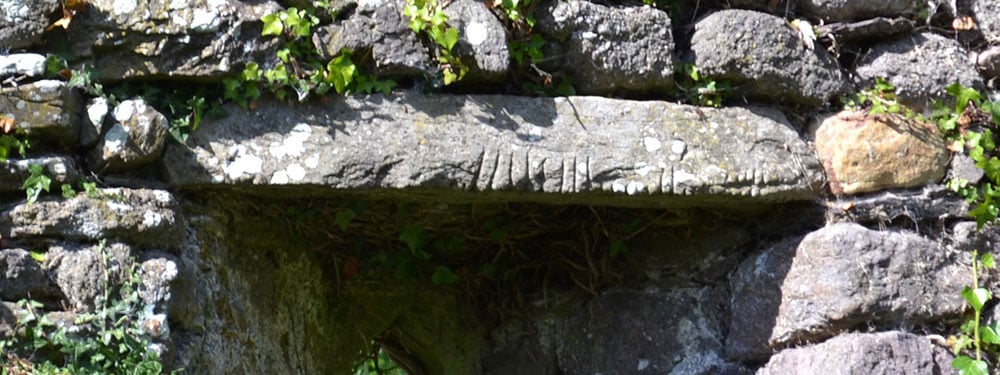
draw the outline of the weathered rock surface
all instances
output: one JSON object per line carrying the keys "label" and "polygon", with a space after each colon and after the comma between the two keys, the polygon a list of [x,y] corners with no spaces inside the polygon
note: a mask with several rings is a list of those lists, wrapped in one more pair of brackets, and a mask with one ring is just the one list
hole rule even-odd
{"label": "weathered rock surface", "polygon": [[719,290],[699,289],[645,292],[622,290],[609,290],[575,311],[557,326],[556,347],[560,369],[564,374],[659,374],[666,373],[689,374],[717,374],[738,366],[726,362],[722,357],[722,343],[719,339],[721,327],[720,320],[721,304],[713,304],[714,299],[708,296],[718,296]]}
{"label": "weathered rock surface", "polygon": [[8,87],[0,89],[0,114],[13,119],[16,127],[25,130],[26,134],[41,143],[53,145],[70,146],[76,145],[79,138],[81,119],[83,107],[83,100],[78,91],[68,86],[63,81],[43,80],[15,87]]}
{"label": "weathered rock surface", "polygon": [[119,0],[89,0],[85,11],[75,16],[68,30],[60,35],[71,48],[70,52],[76,57],[92,57],[91,66],[98,67],[102,80],[117,81],[124,78],[176,76],[198,77],[204,79],[238,72],[247,61],[261,61],[274,56],[277,39],[260,37],[260,16],[282,10],[274,1],[247,2],[235,0],[187,0],[164,2],[123,1]]}
{"label": "weathered rock surface", "polygon": [[1000,46],[992,46],[976,54],[976,67],[985,79],[1000,77]]}
{"label": "weathered rock surface", "polygon": [[89,241],[98,241],[102,239],[119,239],[131,245],[145,246],[155,249],[172,249],[180,243],[184,232],[181,217],[173,197],[167,191],[151,190],[102,189],[100,198],[91,198],[81,195],[70,199],[44,198],[31,205],[19,204],[0,212],[0,237],[15,241],[35,240],[40,237],[52,237],[70,240]]}
{"label": "weathered rock surface", "polygon": [[40,54],[26,53],[18,53],[20,54],[0,55],[0,77],[6,77],[10,76],[21,77],[34,77],[43,74],[45,70],[46,57]]}
{"label": "weathered rock surface", "polygon": [[573,84],[580,94],[605,94],[667,90],[673,88],[673,53],[674,43],[671,31],[671,19],[667,13],[651,7],[612,7],[579,0],[566,1],[549,1],[540,4],[535,12],[536,30],[548,40],[556,41],[562,45],[564,55],[555,57],[561,59],[564,69],[573,76]]}
{"label": "weathered rock surface", "polygon": [[794,374],[802,374],[819,372],[837,374],[922,374],[933,375],[957,373],[950,365],[953,356],[945,349],[932,344],[926,337],[898,331],[873,333],[849,333],[812,346],[784,350],[773,356],[770,360],[757,374],[763,375]]}
{"label": "weathered rock surface", "polygon": [[156,160],[160,157],[168,137],[169,123],[165,116],[141,99],[121,101],[115,108],[112,113],[114,123],[102,136],[90,156],[90,161],[94,169],[106,172],[112,172],[135,168]]}
{"label": "weathered rock surface", "polygon": [[30,175],[29,168],[32,165],[42,165],[44,174],[52,180],[52,184],[49,189],[55,188],[57,192],[60,187],[59,183],[72,183],[79,175],[74,161],[70,158],[66,156],[46,156],[44,157],[38,157],[22,159],[10,158],[4,162],[0,162],[0,191],[5,192],[21,191],[24,180]]}
{"label": "weathered rock surface", "polygon": [[[63,243],[48,247],[44,267],[74,309],[85,311],[92,311],[101,301],[95,301],[95,297],[104,296],[109,282],[115,285],[125,277],[124,270],[128,269],[126,265],[130,264],[131,248],[127,245],[120,243],[110,243],[103,245],[85,245],[74,243]],[[119,265],[111,269],[110,264]]]}
{"label": "weathered rock surface", "polygon": [[895,18],[878,17],[854,22],[839,22],[820,25],[816,26],[816,33],[818,37],[823,37],[832,38],[836,45],[842,45],[861,42],[868,40],[880,40],[911,32],[916,26],[916,22],[910,19],[901,17]]}
{"label": "weathered rock surface", "polygon": [[459,40],[454,49],[455,53],[466,61],[471,62],[469,74],[462,80],[475,81],[499,82],[505,78],[510,64],[510,56],[507,44],[507,31],[497,18],[486,6],[484,2],[473,0],[454,0],[443,10],[449,18],[449,25],[458,29],[459,33]]}
{"label": "weathered rock surface", "polygon": [[880,17],[894,17],[906,14],[916,14],[925,3],[920,1],[910,0],[886,0],[878,1],[856,0],[803,0],[801,6],[803,11],[810,16],[820,18],[826,21],[852,21],[869,18]]}
{"label": "weathered rock surface", "polygon": [[27,250],[18,248],[0,250],[0,289],[0,300],[11,301],[18,301],[29,297],[36,300],[49,301],[60,297],[58,289],[54,287],[38,262],[32,258]]}
{"label": "weathered rock surface", "polygon": [[876,191],[884,189],[913,187],[940,182],[946,171],[950,157],[944,141],[934,125],[908,119],[901,115],[872,115],[856,111],[843,111],[824,120],[815,132],[815,147],[826,172],[831,192],[837,195]]}
{"label": "weathered rock surface", "polygon": [[11,48],[24,48],[39,42],[48,24],[48,16],[61,9],[61,2],[57,0],[10,0],[0,2],[0,47]]}
{"label": "weathered rock surface", "polygon": [[426,96],[411,93],[402,96],[358,98],[353,97],[326,105],[305,105],[293,110],[263,101],[252,114],[233,108],[226,119],[206,123],[190,137],[188,147],[170,144],[162,162],[170,184],[179,187],[225,183],[320,185],[336,189],[395,189],[402,194],[411,189],[454,199],[463,192],[480,192],[468,197],[482,200],[486,192],[509,192],[508,199],[558,202],[585,201],[589,204],[622,204],[627,201],[615,197],[629,196],[628,202],[665,206],[703,203],[740,197],[756,201],[778,201],[813,198],[823,180],[818,162],[781,114],[760,109],[704,109],[662,102],[637,102],[585,97],[555,99],[493,96]]}
{"label": "weathered rock surface", "polygon": [[975,61],[971,59],[968,52],[955,40],[931,33],[925,32],[878,44],[858,62],[856,72],[863,86],[870,86],[876,78],[883,78],[896,87],[896,92],[901,103],[911,106],[919,111],[928,106],[933,100],[945,97],[945,87],[957,82],[967,87],[981,88],[983,83],[975,68]]}
{"label": "weathered rock surface", "polygon": [[732,289],[732,315],[726,349],[730,358],[747,359],[765,358],[773,349],[797,343],[821,340],[858,326],[893,327],[927,324],[948,317],[957,317],[964,309],[963,302],[956,291],[961,290],[967,279],[965,266],[968,255],[948,251],[936,242],[911,233],[882,232],[870,230],[853,223],[834,223],[800,239],[790,238],[776,244],[745,261],[730,281]]}
{"label": "weathered rock surface", "polygon": [[906,191],[894,190],[868,195],[843,197],[829,203],[826,214],[827,218],[833,221],[843,221],[881,225],[902,220],[912,223],[919,223],[923,221],[938,223],[964,219],[968,216],[969,204],[959,197],[951,190],[941,185],[931,185],[923,188]]}
{"label": "weathered rock surface", "polygon": [[993,45],[1000,43],[1000,4],[994,1],[988,0],[972,0],[967,3],[971,3],[972,11],[975,21],[976,26],[975,30],[980,31],[988,44]]}
{"label": "weathered rock surface", "polygon": [[358,5],[353,14],[345,20],[318,28],[311,39],[323,58],[332,58],[340,53],[345,48],[355,51],[366,51],[370,49],[377,75],[381,77],[406,78],[419,77],[435,68],[436,64],[431,60],[431,56],[418,37],[408,26],[408,20],[403,14],[404,0],[395,0],[382,3],[363,3]]}
{"label": "weathered rock surface", "polygon": [[847,90],[847,81],[838,64],[823,48],[808,48],[806,44],[784,19],[769,14],[746,10],[725,10],[710,14],[696,24],[691,47],[695,64],[704,80],[730,81],[737,86],[737,93],[756,98],[784,100],[813,105],[823,103]]}

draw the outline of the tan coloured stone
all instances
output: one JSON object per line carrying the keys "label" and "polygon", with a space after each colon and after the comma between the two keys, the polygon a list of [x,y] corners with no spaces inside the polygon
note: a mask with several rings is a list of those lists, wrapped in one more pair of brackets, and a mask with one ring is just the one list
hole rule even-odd
{"label": "tan coloured stone", "polygon": [[823,121],[814,134],[816,150],[827,174],[831,191],[836,195],[853,194],[892,188],[914,187],[940,181],[944,175],[949,159],[949,153],[942,138],[934,126],[898,115],[872,115],[856,111],[843,111]]}

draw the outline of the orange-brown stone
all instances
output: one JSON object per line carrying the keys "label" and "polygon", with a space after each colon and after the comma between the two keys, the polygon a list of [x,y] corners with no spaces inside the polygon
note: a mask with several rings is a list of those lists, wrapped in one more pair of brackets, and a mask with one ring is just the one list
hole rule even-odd
{"label": "orange-brown stone", "polygon": [[919,186],[940,181],[945,174],[950,155],[943,140],[935,126],[899,115],[876,115],[855,111],[844,111],[825,119],[813,134],[817,153],[826,171],[831,191],[836,195],[853,194],[893,188],[902,188]]}

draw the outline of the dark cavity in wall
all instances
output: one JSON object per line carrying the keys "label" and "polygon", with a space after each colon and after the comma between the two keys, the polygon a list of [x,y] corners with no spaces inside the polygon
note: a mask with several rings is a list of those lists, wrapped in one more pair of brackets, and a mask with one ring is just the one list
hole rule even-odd
{"label": "dark cavity in wall", "polygon": [[[346,372],[375,341],[411,373],[443,373],[465,369],[477,374],[489,331],[534,310],[571,311],[574,301],[587,300],[612,287],[727,288],[727,277],[745,255],[772,239],[818,227],[823,223],[820,211],[807,204],[784,205],[756,215],[699,209],[645,209],[571,205],[560,206],[531,203],[443,203],[434,201],[363,198],[355,194],[306,194],[290,189],[257,189],[253,194],[211,190],[187,192],[189,217],[193,217],[200,236],[215,236],[221,247],[205,252],[220,268],[220,284],[243,301],[231,301],[215,310],[246,332],[248,343],[283,346],[286,358],[310,355],[290,352],[298,349],[313,353],[327,353],[310,368],[327,373]],[[210,217],[215,226],[210,228],[201,217]],[[268,358],[247,358],[261,363]]]}

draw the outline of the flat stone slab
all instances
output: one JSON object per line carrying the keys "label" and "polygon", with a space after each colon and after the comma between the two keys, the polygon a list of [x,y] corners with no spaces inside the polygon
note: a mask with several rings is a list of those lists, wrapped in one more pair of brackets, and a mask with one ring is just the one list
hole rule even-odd
{"label": "flat stone slab", "polygon": [[763,108],[702,108],[656,101],[629,101],[594,97],[540,98],[500,96],[460,96],[405,93],[387,97],[377,96],[338,98],[322,103],[296,105],[262,101],[253,113],[228,106],[229,117],[204,124],[191,135],[187,145],[169,144],[162,159],[166,179],[173,187],[194,188],[215,185],[295,185],[370,192],[376,191],[474,201],[491,199],[612,205],[677,206],[732,204],[734,200],[770,202],[811,199],[818,195],[824,180],[821,164],[780,112]]}

